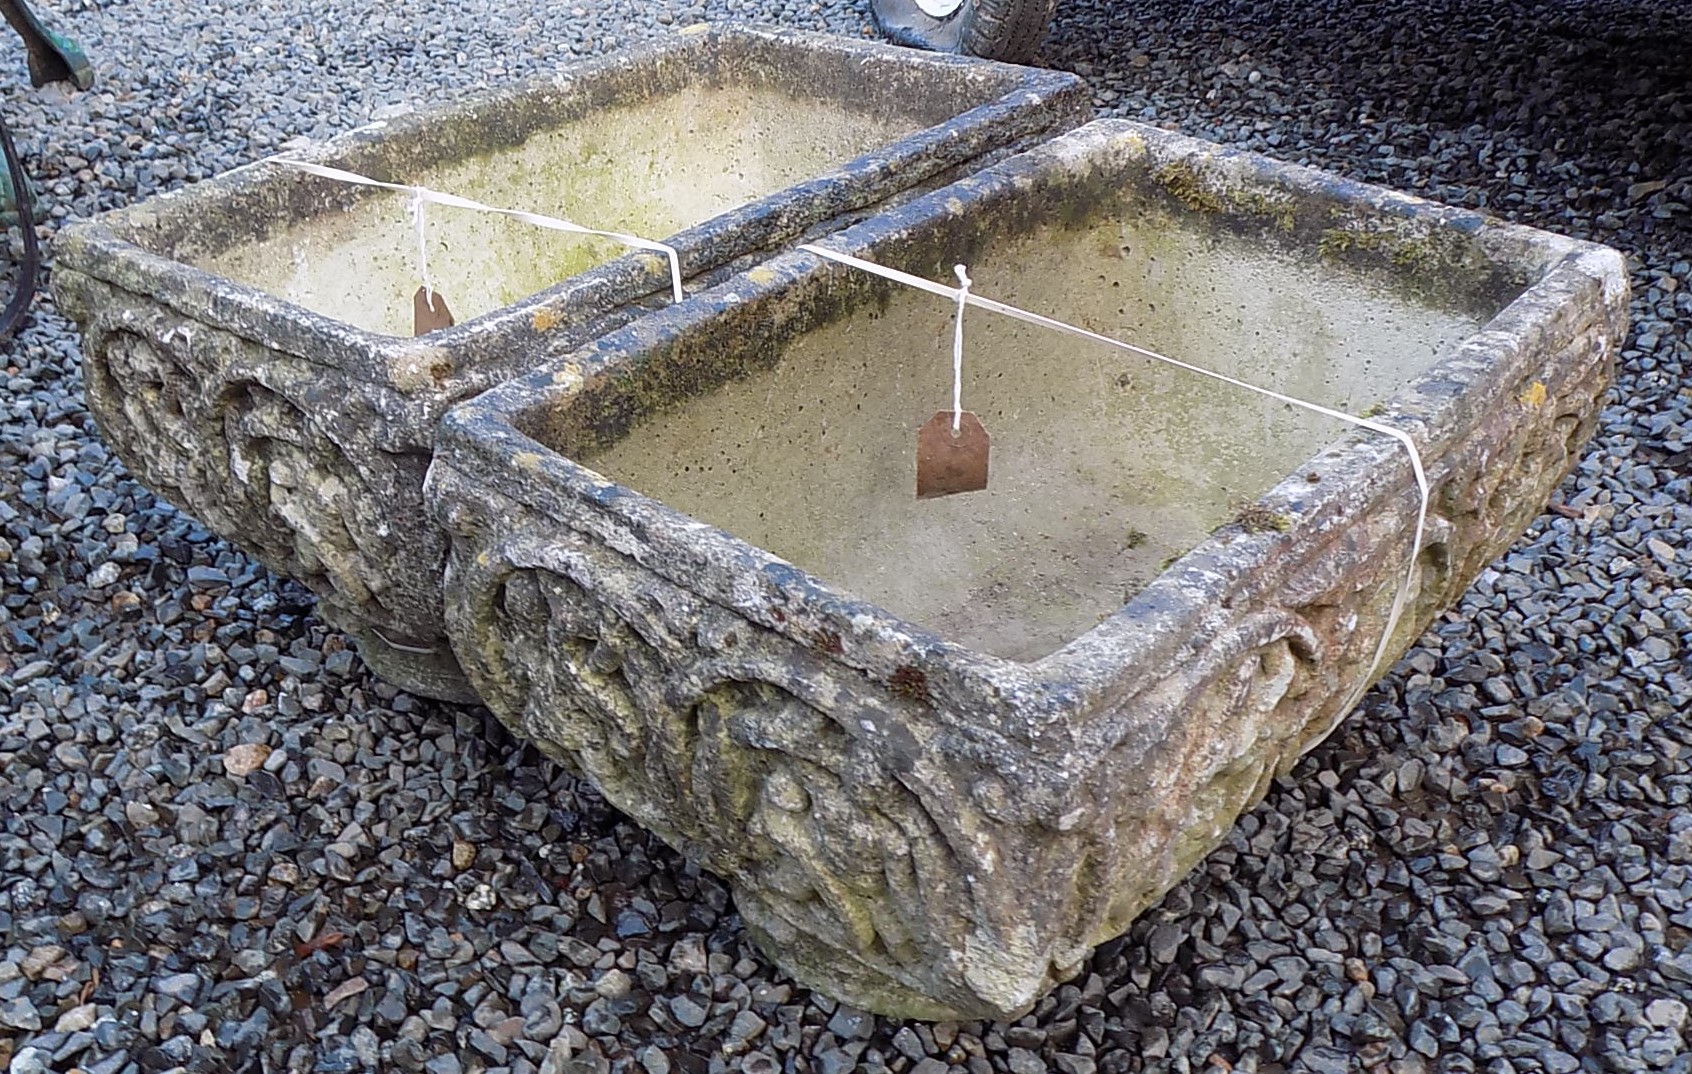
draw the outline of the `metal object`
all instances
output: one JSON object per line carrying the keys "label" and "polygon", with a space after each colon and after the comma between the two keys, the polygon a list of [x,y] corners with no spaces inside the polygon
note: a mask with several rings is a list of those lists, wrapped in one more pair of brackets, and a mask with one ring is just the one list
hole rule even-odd
{"label": "metal object", "polygon": [[40,87],[52,82],[68,82],[80,91],[90,88],[94,80],[93,68],[80,46],[45,26],[23,0],[0,0],[0,13],[23,40],[28,53],[28,64],[33,86]]}
{"label": "metal object", "polygon": [[1031,63],[1053,17],[1056,0],[870,0],[871,14],[882,33],[895,43],[916,48],[970,55],[1012,63]]}
{"label": "metal object", "polygon": [[976,414],[969,412],[959,414],[959,431],[953,429],[954,415],[953,411],[939,411],[919,429],[916,459],[916,495],[921,500],[967,492],[984,490],[988,484],[990,436]]}
{"label": "metal object", "polygon": [[[0,314],[0,340],[12,335],[32,300],[38,284],[41,254],[35,229],[35,206],[27,176],[8,128],[0,116],[0,149],[4,152],[5,168],[0,174],[0,223],[15,219],[22,235],[24,254],[13,293]],[[93,68],[79,46],[46,27],[22,0],[0,0],[0,13],[22,38],[28,53],[28,65],[33,86],[39,87],[51,82],[68,82],[82,91],[93,85]]]}
{"label": "metal object", "polygon": [[0,340],[9,338],[21,321],[32,300],[37,287],[41,257],[38,238],[34,228],[34,206],[28,182],[8,127],[0,116],[0,148],[4,152],[6,184],[0,195],[7,199],[1,207],[16,213],[23,240],[24,254],[15,288],[0,315]]}

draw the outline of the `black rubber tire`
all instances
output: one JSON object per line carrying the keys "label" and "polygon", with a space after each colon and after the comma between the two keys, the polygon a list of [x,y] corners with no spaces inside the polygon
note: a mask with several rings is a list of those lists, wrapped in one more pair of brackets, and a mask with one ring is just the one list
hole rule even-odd
{"label": "black rubber tire", "polygon": [[944,52],[961,53],[1013,63],[1025,63],[1032,59],[1053,16],[1056,0],[965,0],[953,14],[937,19],[925,13],[914,0],[871,0],[872,15],[885,36],[899,44]]}

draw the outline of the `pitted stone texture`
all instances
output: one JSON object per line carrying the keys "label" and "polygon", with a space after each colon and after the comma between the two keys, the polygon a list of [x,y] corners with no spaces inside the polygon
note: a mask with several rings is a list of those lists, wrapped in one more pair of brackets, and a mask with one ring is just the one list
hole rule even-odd
{"label": "pitted stone texture", "polygon": [[[353,635],[376,672],[413,692],[463,703],[475,700],[443,634],[439,581],[447,542],[425,512],[422,491],[436,424],[445,409],[548,357],[563,354],[665,302],[668,263],[650,253],[617,258],[453,328],[414,341],[357,327],[207,270],[219,257],[267,242],[288,228],[349,213],[375,194],[261,165],[66,230],[58,240],[55,286],[62,308],[84,328],[88,402],[105,436],[137,477],[272,568],[313,588],[325,617]],[[901,117],[885,142],[843,164],[818,163],[816,177],[716,213],[673,237],[684,272],[697,288],[805,235],[825,232],[844,217],[949,181],[969,166],[1075,126],[1091,113],[1086,86],[1071,75],[910,52],[878,44],[799,32],[698,27],[673,39],[470,100],[377,124],[291,156],[396,181],[502,150],[601,108],[637,107],[709,77],[738,78],[867,113]]]}
{"label": "pitted stone texture", "polygon": [[[790,565],[603,480],[517,431],[538,430],[621,368],[696,334],[778,338],[832,316],[819,298],[816,263],[796,256],[725,288],[735,299],[646,321],[548,373],[508,385],[448,416],[445,453],[432,474],[434,505],[453,537],[447,615],[461,659],[489,705],[514,728],[595,778],[611,801],[733,881],[741,910],[772,958],[803,980],[870,1009],[931,1017],[1009,1016],[1024,1008],[1178,879],[1294,759],[1333,728],[1380,669],[1374,658],[1399,581],[1417,500],[1395,445],[1366,438],[1329,451],[1266,501],[1298,510],[1284,535],[1227,531],[1198,548],[1109,620],[1054,656],[1025,666],[969,653],[830,589]],[[1532,517],[1592,427],[1625,309],[1625,283],[1615,254],[1466,218],[1485,244],[1522,249],[1538,281],[1488,327],[1393,401],[1390,418],[1417,432],[1436,494],[1413,595],[1388,653],[1403,648]],[[1043,169],[1087,169],[1117,153],[1175,156],[1201,181],[1214,178],[1199,144],[1127,125],[1100,125],[848,235],[863,255],[898,248],[919,262],[954,197],[990,216]],[[1321,186],[1306,173],[1230,156],[1225,171],[1277,189]],[[1384,198],[1424,233],[1442,226],[1433,207]],[[1338,183],[1359,209],[1380,193]]]}
{"label": "pitted stone texture", "polygon": [[[509,727],[588,774],[615,805],[730,880],[743,916],[771,958],[802,981],[866,1009],[925,1018],[1011,1017],[1024,1010],[1184,875],[1299,756],[1330,732],[1387,664],[1376,657],[1402,579],[1419,500],[1401,449],[1386,438],[1355,436],[1317,455],[1261,501],[1288,520],[1284,533],[1225,526],[1071,645],[1029,664],[982,656],[842,594],[788,563],[609,481],[540,443],[639,369],[658,377],[692,342],[716,347],[740,336],[760,353],[872,299],[813,258],[794,254],[674,312],[646,320],[551,369],[501,387],[449,413],[429,485],[433,508],[453,540],[446,582],[448,623],[461,662],[489,706]],[[1355,225],[1470,243],[1522,268],[1525,292],[1390,402],[1383,419],[1416,435],[1433,489],[1429,531],[1387,660],[1406,646],[1534,516],[1592,431],[1625,320],[1626,282],[1619,254],[1256,159],[1135,125],[1101,123],[833,239],[835,247],[898,266],[931,264],[949,227],[1010,224],[1020,199],[1062,199],[1061,178],[1141,165],[1141,176],[1181,164],[1181,188],[1203,213],[1243,213],[1252,205],[1350,214]]]}

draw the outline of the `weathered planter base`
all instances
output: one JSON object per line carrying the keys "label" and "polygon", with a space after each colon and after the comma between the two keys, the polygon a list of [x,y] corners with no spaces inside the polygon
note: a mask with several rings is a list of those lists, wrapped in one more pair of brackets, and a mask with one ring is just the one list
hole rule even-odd
{"label": "weathered planter base", "polygon": [[[939,515],[917,516],[908,496],[910,438],[935,407],[951,344],[947,305],[805,254],[787,256],[452,410],[429,479],[430,504],[451,539],[445,606],[460,662],[488,705],[516,732],[592,777],[610,801],[728,879],[743,916],[768,955],[799,980],[854,1004],[897,1016],[1015,1017],[1078,967],[1092,946],[1119,933],[1222,839],[1269,782],[1329,733],[1382,670],[1376,659],[1407,566],[1418,502],[1406,457],[1394,440],[1336,431],[1301,441],[1311,431],[1255,408],[1197,416],[1217,392],[1167,407],[1149,370],[1049,339],[996,351],[987,317],[971,315],[967,390],[1005,453],[997,482],[1043,500],[1027,509],[1056,542],[1119,510],[1121,557],[1053,554],[1049,579],[1013,592],[1038,561],[997,525],[1004,511],[970,517],[969,497],[927,502]],[[1486,562],[1508,546],[1572,465],[1609,381],[1612,352],[1625,327],[1626,274],[1618,254],[1132,124],[1099,123],[830,239],[829,246],[892,266],[944,279],[952,266],[1003,264],[1019,248],[1060,250],[1079,233],[1107,222],[1139,230],[1120,258],[1052,257],[1073,296],[1114,296],[1093,310],[1112,331],[1212,364],[1256,354],[1261,376],[1322,402],[1367,407],[1381,391],[1380,420],[1410,430],[1434,488],[1427,533],[1389,660],[1455,599]],[[1262,496],[1229,524],[1238,503],[1204,501],[1204,474],[1191,473],[1192,520],[1163,531],[1135,473],[1182,469],[1228,438],[1208,439],[1222,416],[1278,460],[1267,474],[1238,452],[1217,456],[1231,492]],[[1240,300],[1218,307],[1207,354],[1180,347],[1181,317],[1220,299],[1188,286],[1212,258],[1218,294]],[[1176,544],[1179,560],[1138,579],[1129,526]],[[1244,240],[1281,272],[1247,273],[1223,254]],[[1000,613],[971,618],[996,581],[1011,589]],[[1316,330],[1296,298],[1346,313]],[[1142,390],[1115,397],[1093,385],[1130,373]],[[880,567],[852,559],[856,544],[886,551]],[[1089,426],[1081,403],[1092,392],[1106,422]],[[1049,313],[1083,320],[1092,297]],[[1111,442],[1113,428],[1134,425],[1146,438]],[[1345,374],[1297,379],[1331,359]],[[954,576],[919,557],[954,560]]]}

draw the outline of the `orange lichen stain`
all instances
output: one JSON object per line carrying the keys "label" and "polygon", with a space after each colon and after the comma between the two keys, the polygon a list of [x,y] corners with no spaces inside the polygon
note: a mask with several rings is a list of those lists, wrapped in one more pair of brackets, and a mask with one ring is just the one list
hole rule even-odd
{"label": "orange lichen stain", "polygon": [[534,312],[531,319],[532,327],[539,332],[547,332],[557,327],[563,320],[562,316],[557,310],[550,307],[542,307]]}
{"label": "orange lichen stain", "polygon": [[454,371],[454,367],[450,358],[442,358],[431,362],[428,368],[428,372],[437,389],[445,387],[448,380]]}
{"label": "orange lichen stain", "polygon": [[920,669],[910,666],[900,666],[889,680],[889,686],[894,694],[907,700],[928,704],[932,702],[925,674]]}
{"label": "orange lichen stain", "polygon": [[1530,408],[1537,408],[1542,406],[1547,402],[1548,396],[1547,388],[1543,382],[1535,381],[1523,392],[1518,397],[1518,401],[1523,405]]}

